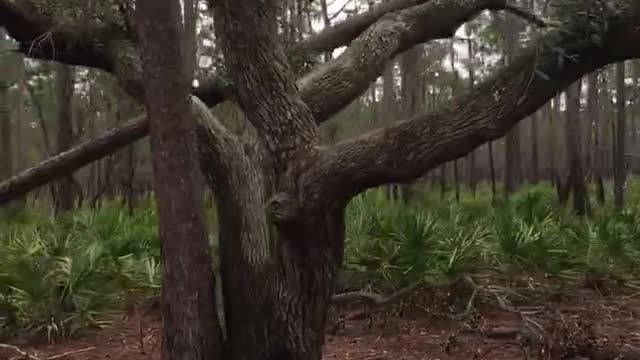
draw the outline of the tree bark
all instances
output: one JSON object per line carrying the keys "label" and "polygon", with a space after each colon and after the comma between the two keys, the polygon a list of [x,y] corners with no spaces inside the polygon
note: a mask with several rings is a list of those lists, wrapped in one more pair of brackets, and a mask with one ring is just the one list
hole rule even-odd
{"label": "tree bark", "polygon": [[[57,136],[56,138],[57,152],[62,153],[72,148],[73,144],[73,121],[72,116],[74,87],[75,83],[75,71],[62,64],[56,64],[55,70],[56,78],[57,121]],[[69,173],[57,183],[54,206],[56,214],[59,215],[66,213],[74,208],[75,200],[72,174]]]}
{"label": "tree bark", "polygon": [[[520,133],[520,128],[516,125],[508,132],[506,138],[504,176],[505,194],[505,200],[518,189],[522,177],[521,156]],[[504,62],[508,65],[512,62],[518,47],[518,39],[522,26],[518,18],[509,14],[505,14],[503,19],[504,53]]]}
{"label": "tree bark", "polygon": [[615,156],[614,165],[614,182],[615,206],[618,211],[622,211],[624,204],[624,191],[626,179],[626,160],[625,156],[626,144],[626,115],[625,76],[625,62],[620,62],[616,64],[616,111],[617,109],[616,128]]}
{"label": "tree bark", "polygon": [[541,116],[540,112],[536,112],[532,115],[532,119],[530,121],[531,153],[531,167],[530,171],[531,176],[530,181],[533,184],[537,184],[540,180],[539,154],[538,147],[538,125],[540,121]]}
{"label": "tree bark", "polygon": [[580,124],[580,98],[582,81],[578,80],[577,82],[571,85],[566,93],[567,97],[566,122],[566,142],[569,165],[569,174],[566,185],[568,190],[570,189],[573,193],[574,212],[578,215],[588,215],[588,199],[586,189],[586,185],[583,167],[582,144],[582,130]]}
{"label": "tree bark", "polygon": [[[258,134],[255,145],[246,147],[247,154],[233,146],[224,146],[221,162],[230,166],[208,175],[217,197],[220,218],[223,288],[228,340],[226,356],[231,359],[320,359],[324,336],[327,307],[329,303],[337,270],[342,261],[344,231],[343,206],[335,205],[309,212],[298,203],[301,177],[320,155],[318,146],[318,130],[313,114],[301,98],[283,48],[277,39],[276,0],[258,0],[251,2],[222,0],[214,10],[215,27],[231,77],[238,90],[238,102]],[[210,151],[209,157],[217,156],[218,151]]]}
{"label": "tree bark", "polygon": [[[136,5],[136,15],[141,46],[143,77],[145,84],[145,105],[149,116],[155,195],[157,201],[162,259],[162,304],[163,328],[162,357],[167,360],[180,359],[196,360],[221,359],[222,345],[221,331],[216,315],[213,274],[206,227],[202,215],[202,201],[194,191],[195,151],[193,134],[194,124],[188,97],[192,73],[184,51],[178,46],[172,56],[166,56],[166,44],[183,44],[184,32],[179,1],[137,0]],[[185,0],[185,6],[193,6],[193,2]]]}
{"label": "tree bark", "polygon": [[603,180],[604,166],[604,161],[602,147],[602,141],[603,133],[601,124],[603,120],[600,115],[598,85],[598,72],[593,72],[587,76],[588,87],[587,100],[587,118],[590,123],[594,124],[593,139],[593,149],[591,149],[591,160],[592,171],[594,175],[594,179],[596,186],[596,197],[599,204],[602,205],[605,203],[605,197]]}
{"label": "tree bark", "polygon": [[[11,123],[11,113],[9,105],[9,89],[11,85],[9,81],[9,73],[10,69],[8,64],[7,54],[0,56],[0,139],[1,143],[0,160],[0,178],[7,178],[11,176],[13,169],[13,137]],[[5,40],[5,35],[4,31],[0,29],[0,41]]]}

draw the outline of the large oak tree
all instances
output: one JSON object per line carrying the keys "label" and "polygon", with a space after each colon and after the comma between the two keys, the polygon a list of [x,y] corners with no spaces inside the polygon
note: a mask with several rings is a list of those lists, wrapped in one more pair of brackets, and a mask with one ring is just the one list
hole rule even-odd
{"label": "large oak tree", "polygon": [[[640,0],[575,0],[559,2],[558,18],[537,39],[488,79],[439,110],[407,119],[331,146],[320,146],[318,126],[366,91],[393,58],[417,44],[449,36],[483,10],[510,11],[542,26],[541,20],[503,0],[389,0],[287,47],[278,38],[276,0],[210,0],[217,39],[226,63],[225,73],[211,73],[193,93],[191,104],[201,167],[217,200],[220,228],[225,332],[212,331],[213,343],[222,343],[224,359],[320,359],[326,313],[344,248],[344,208],[350,199],[368,188],[415,179],[437,166],[459,158],[484,143],[502,137],[522,119],[530,115],[585,74],[611,63],[640,56]],[[144,83],[141,67],[140,42],[122,1],[52,0],[0,0],[0,23],[18,43],[20,50],[29,56],[102,69],[113,74],[132,97],[144,103],[146,87],[155,85]],[[148,120],[137,119],[0,183],[0,204],[61,177],[148,134]],[[212,115],[209,108],[226,100],[238,103],[253,130],[238,136]],[[346,52],[296,79],[291,64],[310,53],[320,54],[348,44]],[[198,359],[203,349],[196,347],[185,358]],[[185,288],[184,298],[198,296],[194,288]],[[185,319],[181,325],[187,330],[193,325]]]}

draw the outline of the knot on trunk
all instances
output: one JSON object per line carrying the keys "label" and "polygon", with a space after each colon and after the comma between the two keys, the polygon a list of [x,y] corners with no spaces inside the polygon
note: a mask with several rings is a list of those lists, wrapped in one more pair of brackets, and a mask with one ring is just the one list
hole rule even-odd
{"label": "knot on trunk", "polygon": [[277,224],[290,223],[302,217],[303,209],[296,197],[286,192],[281,192],[274,195],[267,203],[268,214],[270,219]]}

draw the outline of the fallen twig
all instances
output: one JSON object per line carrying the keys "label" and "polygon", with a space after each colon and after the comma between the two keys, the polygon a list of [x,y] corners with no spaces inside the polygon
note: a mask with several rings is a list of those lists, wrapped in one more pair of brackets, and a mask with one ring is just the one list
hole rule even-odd
{"label": "fallen twig", "polygon": [[369,293],[357,291],[338,294],[333,296],[332,301],[335,304],[353,302],[358,302],[356,301],[364,302],[372,306],[383,306],[394,303],[423,286],[423,281],[420,280],[403,288],[396,292],[388,296],[384,296],[376,293]]}
{"label": "fallen twig", "polygon": [[12,351],[15,355],[7,359],[12,360],[53,360],[65,358],[69,356],[90,351],[95,349],[94,347],[90,347],[78,350],[75,350],[47,357],[40,357],[33,354],[28,353],[16,346],[7,344],[0,344],[0,350],[5,350]]}

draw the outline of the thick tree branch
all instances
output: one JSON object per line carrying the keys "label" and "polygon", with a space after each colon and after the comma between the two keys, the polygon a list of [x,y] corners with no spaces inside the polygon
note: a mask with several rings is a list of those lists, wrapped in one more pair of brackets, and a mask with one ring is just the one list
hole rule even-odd
{"label": "thick tree branch", "polygon": [[[351,57],[345,55],[311,74],[298,82],[303,101],[308,104],[314,115],[316,122],[322,122],[348,104],[366,89],[369,83],[379,76],[381,67],[391,56],[414,44],[405,40],[399,31],[391,32],[394,39],[404,39],[399,43],[394,41],[382,48],[376,47],[379,51],[374,54],[367,54],[362,50],[376,45],[372,43],[370,46],[364,39],[378,40],[389,37],[385,29],[396,27],[400,28],[410,24],[414,24],[410,38],[415,43],[452,34],[462,21],[473,16],[485,6],[492,5],[488,0],[479,5],[480,0],[473,0],[465,3],[472,5],[472,11],[461,15],[449,11],[441,13],[442,18],[435,13],[430,13],[429,9],[438,9],[442,1],[432,1],[436,4],[426,3],[418,6],[418,10],[424,10],[411,15],[413,8],[398,14],[385,16],[368,31],[355,41],[354,45],[359,44],[360,50],[350,50]],[[146,135],[147,124],[141,123],[135,126],[112,131],[101,136],[104,146],[113,150],[105,152],[92,152],[83,155],[84,161],[64,165],[64,160],[56,163],[60,166],[65,165],[67,171],[74,171],[87,164],[109,154],[119,147],[119,137],[136,128],[144,129]],[[217,81],[211,81],[196,89],[195,94],[202,99],[210,106],[223,100],[230,91],[229,88],[222,90]],[[13,15],[0,11],[0,23],[20,22],[14,19],[24,19],[25,15],[14,9]],[[40,180],[34,182],[28,178],[23,178],[23,184],[32,184],[29,189],[23,188],[25,192],[43,184]],[[6,0],[0,0],[0,10],[6,10],[15,3]],[[12,37],[27,30],[13,26]],[[426,24],[424,29],[419,26],[428,20],[433,20],[438,26]],[[40,32],[34,31],[31,35],[21,37],[25,39],[34,39]],[[130,141],[140,139],[140,134],[128,134]],[[38,23],[21,20],[26,23],[26,29]],[[446,13],[449,17],[454,23],[446,23]],[[441,33],[428,35],[426,31],[436,31]],[[38,176],[38,171],[32,171],[30,176]],[[53,180],[64,173],[58,173],[49,180]],[[75,148],[73,151],[89,150],[85,148]],[[47,160],[41,166],[46,166],[51,162]],[[358,64],[361,57],[364,61],[363,65]],[[376,70],[371,70],[367,65],[373,66]],[[322,92],[326,97],[317,96]],[[356,70],[364,70],[363,75]],[[404,5],[411,4],[406,1]]]}
{"label": "thick tree branch", "polygon": [[460,26],[487,9],[503,9],[506,5],[506,0],[472,0],[460,1],[432,0],[422,4],[410,7],[398,12],[384,16],[352,42],[349,48],[338,57],[327,64],[318,66],[298,82],[302,97],[312,110],[317,122],[322,122],[349,104],[358,96],[368,89],[370,83],[378,78],[389,61],[399,54],[418,44],[437,39],[451,37]]}
{"label": "thick tree branch", "polygon": [[[51,157],[34,167],[25,170],[19,174],[0,183],[0,204],[6,203],[29,192],[34,189],[75,171],[87,165],[96,160],[109,155],[133,142],[145,137],[148,133],[148,122],[145,117],[139,117],[132,120],[126,125],[107,132],[94,139],[85,142],[70,150]],[[218,175],[218,179],[224,179],[224,175],[230,166],[230,159],[238,158],[237,150],[240,146],[231,134],[209,114],[204,104],[197,99],[193,99],[194,104],[193,109],[198,125],[197,131],[198,137],[201,142],[201,153],[206,146],[207,156],[220,165],[207,164],[207,170]],[[226,149],[223,154],[222,148]],[[227,157],[222,156],[229,153]]]}
{"label": "thick tree branch", "polygon": [[[232,80],[236,86],[237,98],[247,118],[258,131],[259,136],[263,138],[267,147],[275,157],[276,161],[284,163],[291,159],[299,151],[313,147],[318,141],[318,130],[309,107],[300,99],[295,82],[295,78],[277,33],[277,0],[238,1],[230,0],[220,0],[214,8],[215,27]],[[242,22],[251,24],[248,26],[237,26]]]}
{"label": "thick tree branch", "polygon": [[580,77],[608,64],[626,59],[640,57],[640,48],[634,45],[640,41],[640,0],[624,1],[620,0],[615,10],[603,15],[601,28],[594,29],[593,24],[576,17],[563,28],[549,32],[517,58],[513,63],[467,95],[456,100],[441,110],[431,114],[419,116],[338,144],[326,151],[305,176],[304,183],[308,186],[305,203],[322,203],[329,193],[334,194],[340,190],[343,201],[368,188],[384,184],[410,180],[443,163],[462,157],[479,145],[502,136],[519,121],[534,112]]}
{"label": "thick tree branch", "polygon": [[429,0],[391,0],[374,5],[367,11],[354,16],[342,22],[327,28],[293,45],[289,48],[289,52],[294,55],[301,54],[312,51],[317,53],[331,51],[342,46],[346,46],[363,32],[370,26],[386,14],[431,1]]}

